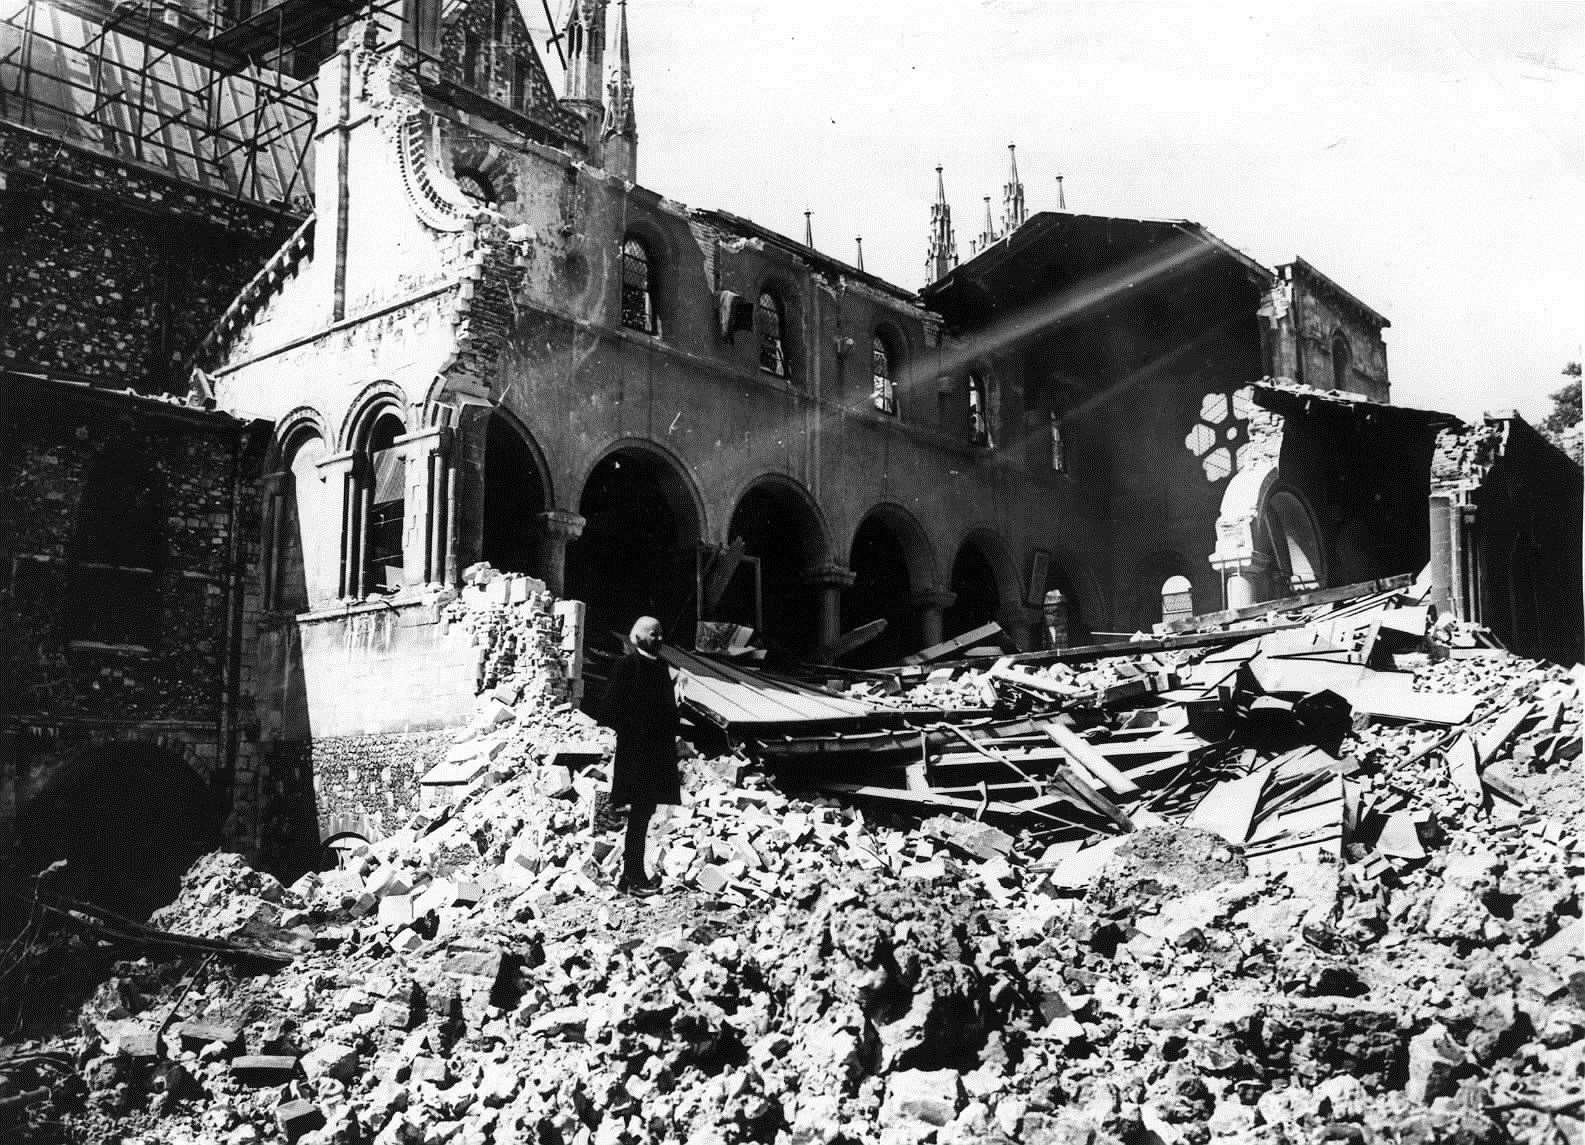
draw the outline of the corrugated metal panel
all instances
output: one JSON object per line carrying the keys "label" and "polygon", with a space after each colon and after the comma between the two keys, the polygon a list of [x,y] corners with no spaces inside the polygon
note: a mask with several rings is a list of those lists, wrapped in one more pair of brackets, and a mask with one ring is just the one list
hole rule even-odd
{"label": "corrugated metal panel", "polygon": [[661,653],[666,662],[684,673],[683,697],[727,727],[744,727],[812,722],[833,723],[862,721],[876,714],[872,706],[830,695],[789,681],[756,673],[752,674],[726,663],[701,657],[667,646]]}

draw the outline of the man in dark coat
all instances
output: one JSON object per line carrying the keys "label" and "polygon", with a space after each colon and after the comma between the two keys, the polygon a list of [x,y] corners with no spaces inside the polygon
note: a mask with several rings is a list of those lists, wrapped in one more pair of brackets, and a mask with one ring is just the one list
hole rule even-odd
{"label": "man in dark coat", "polygon": [[617,888],[623,893],[648,894],[657,889],[659,880],[649,878],[644,865],[648,828],[658,806],[680,804],[681,798],[677,753],[678,713],[671,671],[658,655],[664,635],[657,619],[646,616],[636,620],[629,637],[633,650],[616,663],[608,680],[604,709],[605,722],[617,732],[611,798],[613,803],[630,805],[625,837],[624,869]]}

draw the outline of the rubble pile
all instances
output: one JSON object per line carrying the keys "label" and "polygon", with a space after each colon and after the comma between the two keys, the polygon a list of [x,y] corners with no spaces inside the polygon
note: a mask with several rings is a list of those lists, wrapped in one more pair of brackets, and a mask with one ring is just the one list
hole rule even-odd
{"label": "rubble pile", "polygon": [[[1089,747],[1127,746],[1114,757],[1140,789],[1126,798],[1128,827],[871,811],[831,795],[793,796],[736,756],[686,762],[686,802],[655,847],[666,893],[646,900],[615,895],[621,823],[604,808],[611,735],[568,706],[483,693],[475,720],[424,783],[423,809],[400,831],[347,853],[347,866],[282,885],[225,855],[200,860],[158,926],[278,952],[270,969],[219,954],[128,959],[87,1004],[74,1034],[0,1060],[0,1134],[8,1139],[250,1143],[762,1142],[1013,1143],[1389,1141],[1485,1143],[1579,1139],[1585,1127],[1584,763],[1580,760],[1581,674],[1487,650],[1413,661],[1412,688],[1387,699],[1422,706],[1433,722],[1316,701],[1256,655],[1143,653],[1126,661],[1012,668],[1108,706],[1085,717]],[[1190,739],[1171,706],[1225,727],[1226,739],[1178,753],[1153,788],[1131,743]],[[1070,728],[1055,740],[1082,760]],[[1216,679],[1216,702],[1194,698]]]}

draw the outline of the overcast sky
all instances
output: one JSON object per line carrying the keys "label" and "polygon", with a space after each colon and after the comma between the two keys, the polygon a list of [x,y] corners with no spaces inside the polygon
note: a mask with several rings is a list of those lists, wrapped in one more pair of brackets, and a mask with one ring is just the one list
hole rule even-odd
{"label": "overcast sky", "polygon": [[852,261],[855,235],[863,234],[866,268],[910,289],[921,286],[935,164],[943,165],[962,257],[983,218],[983,195],[999,196],[1010,142],[1015,142],[1030,210],[1056,209],[1059,172],[1072,211],[1194,220],[1268,266],[1299,254],[1389,318],[1388,349],[1394,402],[1476,416],[1484,409],[1515,407],[1532,420],[1547,410],[1564,362],[1581,358],[1585,282],[1585,4],[1230,4],[1060,3],[1050,0],[631,0],[629,6],[640,142],[639,181],[690,206],[724,208],[801,239],[804,208],[812,209],[816,246]]}

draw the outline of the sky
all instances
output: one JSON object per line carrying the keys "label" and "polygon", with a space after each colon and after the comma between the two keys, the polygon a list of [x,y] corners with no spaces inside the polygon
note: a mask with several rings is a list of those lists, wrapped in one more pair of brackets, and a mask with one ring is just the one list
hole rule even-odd
{"label": "sky", "polygon": [[1030,210],[1056,209],[1059,173],[1070,210],[1109,216],[1192,219],[1269,267],[1300,255],[1393,322],[1386,334],[1394,402],[1471,416],[1514,407],[1533,422],[1547,412],[1565,362],[1580,359],[1585,326],[1585,2],[1458,4],[1059,3],[1049,0],[629,0],[639,134],[639,182],[688,206],[725,209],[800,239],[810,209],[816,246],[850,262],[862,234],[866,269],[909,289],[921,287],[936,164],[942,165],[962,258],[983,220],[983,195],[998,205],[1013,142]]}

